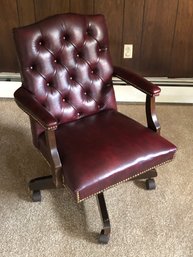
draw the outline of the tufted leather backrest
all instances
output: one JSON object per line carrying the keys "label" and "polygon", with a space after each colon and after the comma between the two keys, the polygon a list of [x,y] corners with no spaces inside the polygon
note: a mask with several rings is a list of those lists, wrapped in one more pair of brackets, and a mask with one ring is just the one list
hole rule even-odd
{"label": "tufted leather backrest", "polygon": [[113,70],[109,51],[107,29],[103,15],[93,15],[63,14],[59,14],[43,20],[37,23],[20,28],[14,29],[14,36],[21,69],[22,82],[22,86],[32,93],[33,97],[57,119],[59,124],[75,120],[98,112],[105,109],[116,108],[114,93],[112,85],[112,76]]}

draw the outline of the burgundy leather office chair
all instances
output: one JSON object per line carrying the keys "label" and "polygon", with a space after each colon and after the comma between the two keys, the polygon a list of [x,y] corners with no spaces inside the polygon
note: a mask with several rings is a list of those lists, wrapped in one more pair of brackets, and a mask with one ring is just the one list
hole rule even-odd
{"label": "burgundy leather office chair", "polygon": [[[160,127],[155,114],[155,96],[159,96],[160,88],[128,70],[117,67],[113,67],[109,51],[107,31],[103,15],[92,15],[88,16],[73,14],[62,14],[53,16],[31,25],[20,28],[14,29],[14,36],[21,69],[22,85],[15,93],[15,101],[30,117],[33,142],[35,146],[43,155],[51,167],[51,175],[30,180],[29,186],[32,191],[32,201],[41,201],[40,190],[48,188],[65,186],[70,190],[78,203],[92,196],[97,196],[103,223],[103,228],[99,238],[101,243],[107,243],[110,235],[110,223],[103,194],[104,190],[128,180],[137,179],[146,179],[146,189],[155,189],[155,182],[153,178],[157,176],[156,167],[173,159],[176,147],[165,139],[160,136]],[[147,127],[142,125],[117,111],[112,81],[113,75],[132,85],[146,94],[146,105]]]}

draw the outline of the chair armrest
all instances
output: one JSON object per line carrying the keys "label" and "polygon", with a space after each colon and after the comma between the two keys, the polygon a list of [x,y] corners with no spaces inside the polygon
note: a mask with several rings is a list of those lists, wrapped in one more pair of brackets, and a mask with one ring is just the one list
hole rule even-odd
{"label": "chair armrest", "polygon": [[124,68],[119,67],[115,66],[113,75],[119,78],[129,84],[130,84],[141,91],[148,95],[153,96],[158,96],[161,90],[157,85],[155,85],[144,78],[135,73]]}
{"label": "chair armrest", "polygon": [[147,123],[148,127],[159,134],[160,134],[160,125],[158,121],[155,109],[155,96],[158,96],[161,90],[158,86],[153,84],[147,80],[133,72],[123,68],[119,67],[114,67],[114,73],[113,75],[121,79],[127,83],[132,85],[133,86],[146,94],[146,115]]}
{"label": "chair armrest", "polygon": [[55,118],[35,99],[32,94],[29,93],[25,88],[21,87],[14,93],[14,97],[17,104],[21,109],[34,119],[44,128],[48,130],[55,130],[57,127],[57,122]]}

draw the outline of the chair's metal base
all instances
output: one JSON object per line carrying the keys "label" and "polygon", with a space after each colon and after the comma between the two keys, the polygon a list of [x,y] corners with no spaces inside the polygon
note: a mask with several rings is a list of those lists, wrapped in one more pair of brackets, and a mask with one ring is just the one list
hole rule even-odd
{"label": "chair's metal base", "polygon": [[[102,222],[103,224],[103,228],[101,231],[99,238],[99,242],[103,244],[107,244],[109,242],[111,229],[109,216],[108,213],[105,201],[104,195],[103,193],[99,193],[97,196],[99,210],[101,217]],[[153,177],[157,177],[157,171],[154,169],[150,170],[145,173],[135,177],[135,178],[131,180],[146,179],[145,185],[146,183],[146,189],[151,190],[155,189],[156,187],[155,181],[153,178]]]}
{"label": "chair's metal base", "polygon": [[152,178],[157,177],[158,174],[157,173],[156,169],[151,169],[153,170],[150,170],[138,176],[137,176],[131,180],[133,180],[146,179],[145,186],[146,184],[146,189],[149,190],[154,190],[156,188],[156,184],[154,179]]}
{"label": "chair's metal base", "polygon": [[[96,199],[97,197],[98,206],[103,226],[99,238],[99,242],[102,244],[106,244],[109,242],[111,229],[110,221],[105,201],[104,195],[101,191],[101,193],[97,194]],[[32,200],[35,202],[40,202],[41,200],[41,190],[47,189],[56,188],[53,182],[52,176],[51,175],[49,176],[39,177],[31,180],[29,183],[29,188],[32,192]],[[157,177],[157,171],[154,169],[151,170],[138,176],[131,180],[146,179],[146,189],[151,190],[156,188],[156,185],[154,180],[153,177]]]}
{"label": "chair's metal base", "polygon": [[99,238],[99,242],[102,244],[107,244],[109,240],[110,236],[111,226],[110,227],[110,222],[107,209],[106,207],[105,198],[104,200],[104,195],[103,193],[99,193],[97,196],[99,210],[101,217],[101,218],[103,225],[103,229],[101,231]]}
{"label": "chair's metal base", "polygon": [[150,170],[144,173],[139,175],[132,179],[132,180],[141,179],[149,179],[154,177],[158,177],[156,176],[158,175],[156,169],[151,169],[153,170]]}
{"label": "chair's metal base", "polygon": [[39,177],[31,180],[29,183],[29,188],[32,192],[32,200],[35,202],[40,202],[41,200],[41,192],[40,190],[55,188],[55,186],[53,182],[52,176],[51,175],[49,176]]}

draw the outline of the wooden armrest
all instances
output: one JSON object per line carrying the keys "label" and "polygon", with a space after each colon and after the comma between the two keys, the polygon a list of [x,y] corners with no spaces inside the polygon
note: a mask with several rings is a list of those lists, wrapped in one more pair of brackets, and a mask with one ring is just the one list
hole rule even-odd
{"label": "wooden armrest", "polygon": [[113,76],[115,76],[126,82],[126,83],[131,85],[150,96],[158,96],[161,90],[157,85],[155,85],[144,78],[133,72],[124,68],[119,67],[115,66]]}
{"label": "wooden armrest", "polygon": [[158,133],[159,135],[160,133],[161,128],[156,114],[155,105],[155,97],[153,96],[154,97],[147,95],[146,98],[146,117],[148,128],[149,128]]}

